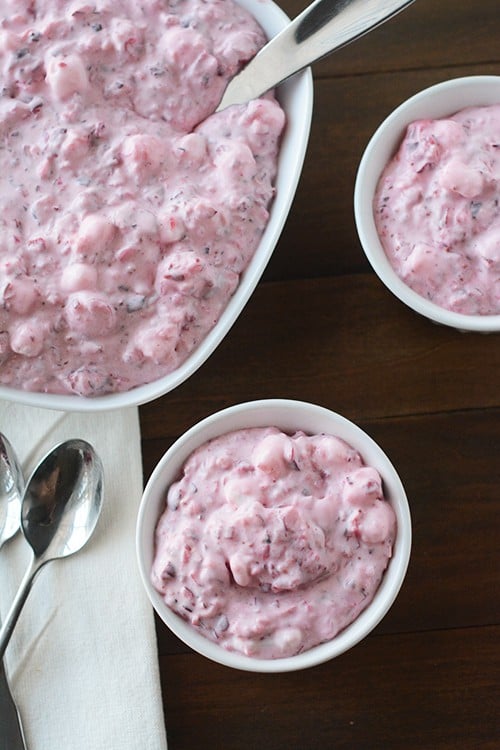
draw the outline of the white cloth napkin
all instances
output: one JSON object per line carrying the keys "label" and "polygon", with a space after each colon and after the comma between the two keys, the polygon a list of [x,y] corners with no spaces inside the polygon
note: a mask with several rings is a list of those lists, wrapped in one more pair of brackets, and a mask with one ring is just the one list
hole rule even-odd
{"label": "white cloth napkin", "polygon": [[[65,560],[51,562],[40,571],[21,614],[5,655],[11,687],[22,716],[29,750],[165,750],[166,743],[153,612],[140,582],[135,553],[135,526],[137,510],[142,491],[142,470],[138,410],[134,408],[98,414],[67,413],[22,406],[0,401],[0,429],[13,445],[28,477],[38,461],[55,445],[65,439],[77,437],[89,441],[100,454],[105,469],[103,510],[94,536],[81,551]],[[0,609],[4,618],[28,563],[29,552],[25,541],[20,533],[0,550]]]}

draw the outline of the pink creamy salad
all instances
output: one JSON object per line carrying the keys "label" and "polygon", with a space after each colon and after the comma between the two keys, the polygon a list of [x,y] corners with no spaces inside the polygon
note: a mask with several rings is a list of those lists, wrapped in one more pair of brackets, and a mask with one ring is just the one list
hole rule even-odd
{"label": "pink creamy salad", "polygon": [[391,556],[396,533],[396,518],[392,506],[384,497],[381,478],[376,469],[365,465],[359,453],[339,438],[323,434],[310,436],[300,431],[290,436],[273,427],[237,430],[206,443],[187,458],[180,479],[167,489],[166,506],[156,528],[152,581],[167,605],[205,636],[225,648],[254,657],[269,659],[295,655],[336,636],[366,608],[375,594]]}
{"label": "pink creamy salad", "polygon": [[376,192],[374,210],[377,229],[389,261],[401,279],[417,293],[445,309],[468,315],[500,314],[500,105],[467,108],[448,118],[437,120],[420,120],[410,124],[398,152],[383,173]]}
{"label": "pink creamy salad", "polygon": [[219,318],[254,253],[267,222],[285,114],[272,96],[213,115],[227,82],[265,43],[264,33],[250,14],[230,0],[97,0],[91,2],[60,0],[0,0],[0,58],[2,90],[0,105],[0,384],[23,390],[91,396],[130,389],[173,371],[188,357]]}

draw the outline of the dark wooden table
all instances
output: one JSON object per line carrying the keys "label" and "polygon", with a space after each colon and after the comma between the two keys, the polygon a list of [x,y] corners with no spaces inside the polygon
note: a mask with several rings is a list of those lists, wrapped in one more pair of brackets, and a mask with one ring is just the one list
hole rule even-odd
{"label": "dark wooden table", "polygon": [[[357,163],[372,132],[393,107],[417,90],[450,77],[474,74],[500,74],[500,8],[497,0],[419,0],[387,24],[315,66],[315,105],[311,138],[303,174],[289,220],[261,283],[227,338],[198,373],[171,394],[141,408],[145,476],[180,433],[211,412],[241,401],[271,397],[297,398],[319,403],[360,424],[392,458],[406,487],[412,511],[414,542],[408,575],[396,603],[376,630],[353,650],[324,665],[294,674],[264,675],[229,670],[192,653],[158,622],[159,649],[169,750],[293,750],[422,748],[426,750],[500,748],[499,594],[500,414],[500,335],[464,334],[433,325],[395,300],[372,273],[359,244],[353,219],[352,196]],[[283,0],[282,6],[293,17],[304,7],[299,0]]]}

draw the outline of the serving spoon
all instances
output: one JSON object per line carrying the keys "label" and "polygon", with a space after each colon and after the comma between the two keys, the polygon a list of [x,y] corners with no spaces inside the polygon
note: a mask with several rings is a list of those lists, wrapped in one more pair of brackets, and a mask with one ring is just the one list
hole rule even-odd
{"label": "serving spoon", "polygon": [[260,96],[291,76],[339,48],[353,41],[387,20],[412,3],[414,0],[316,0],[264,46],[242,71],[231,80],[216,111],[220,111],[233,104],[242,104]]}
{"label": "serving spoon", "polygon": [[[0,549],[19,529],[20,523],[21,501],[24,485],[24,479],[20,464],[10,443],[4,435],[0,432]],[[25,742],[21,716],[13,698],[4,668],[3,659],[0,659],[0,715],[2,719],[2,736],[0,740],[0,749],[5,750],[25,750]]]}
{"label": "serving spoon", "polygon": [[18,618],[37,574],[46,563],[69,556],[81,549],[93,534],[101,511],[103,492],[103,469],[101,461],[90,444],[80,439],[73,439],[60,444],[50,451],[31,475],[24,493],[21,510],[21,528],[33,552],[32,558],[0,633],[0,660],[4,654]]}

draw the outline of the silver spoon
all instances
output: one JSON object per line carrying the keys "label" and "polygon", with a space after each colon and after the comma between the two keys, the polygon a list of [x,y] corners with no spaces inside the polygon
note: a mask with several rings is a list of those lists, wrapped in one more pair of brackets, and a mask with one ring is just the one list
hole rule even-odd
{"label": "silver spoon", "polygon": [[18,460],[10,443],[4,435],[0,432],[0,547],[18,531],[20,524],[21,502],[24,486],[23,474]]}
{"label": "silver spoon", "polygon": [[231,105],[245,103],[265,93],[289,77],[337,49],[353,41],[387,20],[413,2],[413,0],[316,0],[300,14],[276,36],[267,43],[240,73],[236,75],[228,85],[216,112]]}
{"label": "silver spoon", "polygon": [[[10,443],[4,435],[0,433],[0,548],[18,531],[20,524],[21,501],[24,485],[24,480],[21,468],[13,449]],[[21,717],[10,690],[2,659],[0,659],[0,715],[2,719],[2,739],[0,739],[0,747],[4,747],[10,750],[25,750],[25,740]]]}
{"label": "silver spoon", "polygon": [[82,440],[73,439],[56,446],[42,461],[33,473],[27,484],[22,503],[21,516],[21,528],[33,551],[33,556],[4,624],[0,632],[0,658],[2,658],[20,613],[37,574],[47,562],[69,556],[82,548],[94,532],[101,511],[103,492],[103,470],[101,461],[90,444]]}

